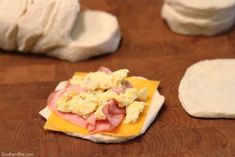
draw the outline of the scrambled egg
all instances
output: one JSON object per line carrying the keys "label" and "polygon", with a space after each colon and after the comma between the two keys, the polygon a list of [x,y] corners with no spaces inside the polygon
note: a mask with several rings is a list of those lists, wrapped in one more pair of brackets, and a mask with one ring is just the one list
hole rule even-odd
{"label": "scrambled egg", "polygon": [[[125,79],[129,71],[127,69],[123,69],[109,74],[102,72],[93,72],[88,74],[84,76],[74,75],[72,79],[69,80],[72,85],[78,85],[86,89],[88,91],[86,92],[70,91],[65,93],[56,103],[58,110],[62,112],[67,112],[74,113],[85,118],[89,116],[94,113],[97,119],[105,121],[106,117],[102,110],[109,100],[115,100],[118,104],[120,108],[126,108],[126,115],[124,123],[135,123],[138,119],[145,106],[145,102],[143,102],[147,100],[147,88],[143,88],[139,90],[135,88],[128,88],[122,83],[125,83]],[[114,88],[121,88],[126,90],[119,93],[115,92]]]}
{"label": "scrambled egg", "polygon": [[126,106],[131,103],[138,98],[137,89],[135,88],[130,88],[126,89],[125,93],[120,94],[120,95],[117,100],[119,104],[119,107],[123,107]]}
{"label": "scrambled egg", "polygon": [[129,71],[129,70],[126,69],[122,69],[109,74],[102,72],[94,72],[90,73],[83,77],[81,76],[77,76],[75,75],[70,81],[71,84],[77,84],[81,86],[90,90],[95,90],[99,89],[104,90],[119,86],[124,79],[126,78]]}
{"label": "scrambled egg", "polygon": [[75,91],[71,91],[66,93],[64,95],[58,99],[56,103],[57,107],[57,110],[64,112],[71,112],[73,110],[73,106],[70,105],[69,102],[73,97],[74,96],[78,95],[77,94],[77,92]]}
{"label": "scrambled egg", "polygon": [[70,103],[71,106],[73,106],[73,110],[72,112],[77,114],[85,118],[89,116],[89,115],[95,111],[98,105],[97,103],[89,100],[83,100],[79,98],[81,97],[77,96],[74,96],[69,103]]}
{"label": "scrambled egg", "polygon": [[124,122],[124,123],[128,124],[129,123],[135,123],[138,119],[141,112],[143,112],[145,105],[145,103],[143,102],[134,101],[133,103],[129,104],[126,108],[126,116]]}
{"label": "scrambled egg", "polygon": [[58,100],[56,104],[57,106],[57,110],[64,112],[71,112],[83,117],[86,118],[92,113],[95,111],[98,106],[98,103],[94,101],[94,99],[93,94],[85,93],[78,94],[77,92],[70,92],[66,93]]}
{"label": "scrambled egg", "polygon": [[99,105],[99,106],[96,111],[97,112],[94,112],[95,115],[97,119],[101,120],[105,120],[106,119],[106,115],[104,114],[102,110],[105,105]]}

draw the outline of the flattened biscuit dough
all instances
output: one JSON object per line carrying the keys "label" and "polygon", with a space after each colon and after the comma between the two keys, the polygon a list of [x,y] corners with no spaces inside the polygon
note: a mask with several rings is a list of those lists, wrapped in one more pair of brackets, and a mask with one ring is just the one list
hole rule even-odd
{"label": "flattened biscuit dough", "polygon": [[179,99],[182,105],[186,112],[192,116],[202,118],[235,118],[235,59],[215,59],[213,60],[207,60],[201,61],[195,64],[188,68],[184,76],[181,81],[178,92]]}

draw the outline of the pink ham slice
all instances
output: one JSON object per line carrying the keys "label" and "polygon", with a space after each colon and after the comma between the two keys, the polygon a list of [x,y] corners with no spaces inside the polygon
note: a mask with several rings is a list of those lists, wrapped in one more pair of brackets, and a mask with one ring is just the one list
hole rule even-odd
{"label": "pink ham slice", "polygon": [[98,69],[99,72],[103,72],[107,74],[111,74],[112,72],[109,68],[102,66]]}
{"label": "pink ham slice", "polygon": [[125,88],[123,87],[115,87],[111,89],[113,90],[112,91],[119,95],[120,95],[120,94],[125,92]]}
{"label": "pink ham slice", "polygon": [[132,88],[133,86],[129,81],[125,80],[123,83],[123,86],[127,88]]}
{"label": "pink ham slice", "polygon": [[123,119],[125,115],[125,109],[123,108],[119,108],[117,104],[114,100],[110,100],[107,105],[103,108],[103,112],[106,116],[108,121],[109,121],[111,129],[111,130],[119,125]]}
{"label": "pink ham slice", "polygon": [[106,120],[96,120],[96,118],[94,115],[94,114],[89,117],[87,121],[87,126],[88,130],[94,133],[102,131],[108,131],[112,130],[119,125],[122,121],[125,115],[125,109],[121,108],[119,108],[117,104],[114,100],[110,100],[107,104],[103,109],[103,112],[106,116]]}
{"label": "pink ham slice", "polygon": [[78,86],[74,86],[74,84],[72,88],[72,86],[65,86],[65,88],[61,90],[55,91],[49,96],[48,101],[49,102],[47,102],[50,109],[62,118],[70,122],[80,126],[81,127],[86,127],[86,120],[83,118],[75,114],[69,113],[61,112],[56,109],[56,101],[66,92],[70,90],[74,90],[78,92],[82,92],[86,89],[84,89]]}

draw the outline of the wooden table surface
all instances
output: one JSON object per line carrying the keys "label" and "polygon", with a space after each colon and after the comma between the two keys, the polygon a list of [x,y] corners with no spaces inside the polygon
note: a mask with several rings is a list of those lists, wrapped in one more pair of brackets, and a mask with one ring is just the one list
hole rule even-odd
{"label": "wooden table surface", "polygon": [[[0,150],[1,156],[5,156],[9,153],[20,155],[39,157],[81,157],[126,156],[131,157],[139,156],[146,157],[150,156],[155,157],[161,156],[168,157],[235,157],[235,121],[231,119],[199,119],[191,117],[184,111],[178,99],[177,94],[179,83],[187,67],[200,60],[215,58],[235,58],[235,29],[215,37],[208,38],[198,37],[188,37],[175,34],[171,32],[160,17],[160,12],[162,4],[162,0],[83,0],[82,5],[88,8],[103,10],[110,12],[117,16],[119,20],[123,35],[123,40],[117,53],[100,57],[77,63],[71,63],[43,56],[29,55],[25,55],[12,52],[4,52],[0,53]],[[131,71],[129,75],[141,75],[150,79],[161,80],[160,93],[166,97],[166,101],[157,118],[148,130],[145,135],[138,138],[122,144],[98,144],[76,138],[70,137],[63,134],[42,130],[45,120],[39,116],[38,112],[46,105],[47,97],[53,90],[59,81],[68,79],[76,71],[95,71],[100,66],[107,66],[114,70],[122,68],[127,68]]]}

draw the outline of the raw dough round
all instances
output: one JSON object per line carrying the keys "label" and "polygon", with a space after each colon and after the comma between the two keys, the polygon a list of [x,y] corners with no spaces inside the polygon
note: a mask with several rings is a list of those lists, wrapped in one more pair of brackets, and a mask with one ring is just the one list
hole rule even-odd
{"label": "raw dough round", "polygon": [[186,112],[192,116],[196,117],[205,118],[235,118],[235,59],[216,59],[210,60],[201,61],[195,64],[188,68],[184,76],[181,81],[178,92],[178,96],[181,103]]}
{"label": "raw dough round", "polygon": [[232,8],[235,7],[235,0],[203,0],[165,0],[165,2],[168,2],[176,4],[189,8],[196,10],[207,11],[219,11]]}
{"label": "raw dough round", "polygon": [[175,10],[170,5],[166,4],[164,4],[162,10],[162,15],[163,19],[165,19],[168,24],[170,28],[173,32],[185,35],[202,35],[209,36],[218,34],[227,30],[233,26],[234,22],[234,17],[235,13],[233,16],[229,16],[225,18],[219,20],[215,20],[208,18],[195,18],[189,17],[179,13]]}

